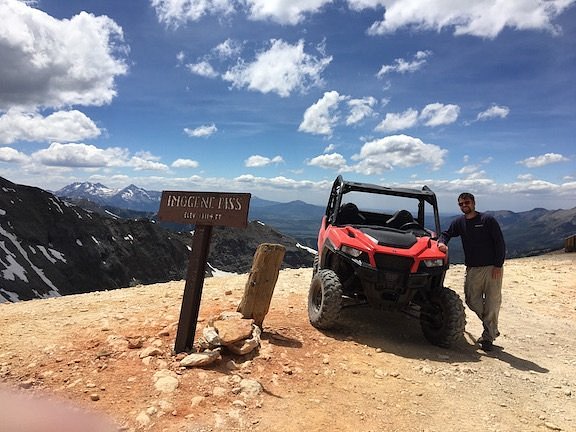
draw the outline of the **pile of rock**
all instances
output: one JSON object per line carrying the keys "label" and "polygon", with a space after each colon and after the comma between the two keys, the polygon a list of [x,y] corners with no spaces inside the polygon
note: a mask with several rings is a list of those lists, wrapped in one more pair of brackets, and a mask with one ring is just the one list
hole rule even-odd
{"label": "pile of rock", "polygon": [[199,367],[208,365],[216,361],[221,359],[221,351],[226,350],[235,355],[245,355],[255,350],[260,347],[261,337],[261,331],[259,327],[254,324],[254,320],[243,318],[242,314],[238,312],[223,312],[218,316],[209,320],[206,326],[203,330],[203,336],[199,338],[196,344],[197,352],[188,355],[180,361],[180,365],[186,367]]}

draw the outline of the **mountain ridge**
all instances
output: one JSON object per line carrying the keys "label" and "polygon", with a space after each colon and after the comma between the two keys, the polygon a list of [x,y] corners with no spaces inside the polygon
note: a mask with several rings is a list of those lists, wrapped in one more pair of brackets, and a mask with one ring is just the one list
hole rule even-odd
{"label": "mountain ridge", "polygon": [[[565,238],[576,233],[576,207],[571,209],[561,209],[549,210],[541,208],[520,212],[515,212],[508,210],[485,211],[494,216],[500,224],[504,233],[508,251],[507,258],[536,255],[554,250],[561,249]],[[250,206],[249,219],[261,221],[279,231],[300,241],[302,245],[316,249],[317,236],[321,220],[325,212],[325,207],[307,203],[301,199],[284,203],[267,200],[252,196]],[[459,239],[454,239],[450,244],[450,258],[452,263],[463,263],[463,252]],[[151,198],[147,205],[148,217],[153,218],[159,207],[160,191],[155,195],[147,191]],[[455,213],[445,213],[440,215],[442,228],[447,228],[451,220],[459,215]],[[133,205],[118,200],[114,201],[116,207],[129,208]],[[140,209],[145,208],[144,202],[140,202]],[[98,199],[105,199],[101,194]],[[62,193],[62,189],[55,194]]]}
{"label": "mountain ridge", "polygon": [[[145,284],[183,279],[186,273],[194,235],[189,231],[170,232],[148,217],[122,217],[89,201],[91,209],[86,209],[36,187],[15,184],[0,176],[0,301],[15,301],[121,288],[141,283]],[[234,229],[227,227],[216,227],[212,234],[208,263],[215,270],[243,273],[249,271],[257,246],[267,240],[282,244],[287,249],[282,268],[310,267],[314,258],[310,251],[298,246],[297,240],[277,232],[270,227],[253,221],[246,229]]]}

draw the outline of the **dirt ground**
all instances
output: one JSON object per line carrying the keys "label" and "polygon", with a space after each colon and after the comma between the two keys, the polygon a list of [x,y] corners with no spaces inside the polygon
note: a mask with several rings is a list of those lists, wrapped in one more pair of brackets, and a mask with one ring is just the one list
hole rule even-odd
{"label": "dirt ground", "polygon": [[[527,431],[576,430],[576,254],[556,253],[538,257],[511,260],[506,263],[500,337],[493,352],[484,354],[473,342],[481,333],[480,321],[467,310],[466,339],[452,349],[441,349],[425,342],[417,320],[403,315],[385,314],[365,308],[346,309],[339,330],[322,333],[308,323],[306,306],[311,269],[281,271],[269,311],[263,325],[262,344],[257,353],[243,357],[227,355],[215,364],[202,368],[184,369],[172,354],[184,281],[43,300],[0,305],[0,382],[25,394],[55,396],[111,417],[123,431],[199,432],[204,431]],[[224,311],[234,311],[241,300],[248,274],[205,279],[197,335],[210,317]],[[168,391],[157,390],[153,383],[159,371],[170,371],[177,379],[178,388]],[[448,271],[447,284],[462,295],[464,266],[454,265]],[[260,382],[262,390],[248,395],[238,389],[241,378]],[[155,356],[141,358],[144,348],[157,347]],[[8,404],[0,404],[0,418],[7,414]]]}

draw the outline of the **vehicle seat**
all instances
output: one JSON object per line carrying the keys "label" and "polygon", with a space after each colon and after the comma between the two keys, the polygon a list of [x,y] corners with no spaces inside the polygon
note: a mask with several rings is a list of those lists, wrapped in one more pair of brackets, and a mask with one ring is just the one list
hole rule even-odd
{"label": "vehicle seat", "polygon": [[336,225],[356,224],[360,224],[363,222],[363,218],[360,216],[359,211],[357,207],[354,203],[346,203],[340,207],[338,214],[336,218]]}
{"label": "vehicle seat", "polygon": [[386,224],[391,227],[398,229],[402,226],[406,224],[411,222],[415,222],[414,218],[410,212],[406,210],[398,210],[391,218],[386,221]]}

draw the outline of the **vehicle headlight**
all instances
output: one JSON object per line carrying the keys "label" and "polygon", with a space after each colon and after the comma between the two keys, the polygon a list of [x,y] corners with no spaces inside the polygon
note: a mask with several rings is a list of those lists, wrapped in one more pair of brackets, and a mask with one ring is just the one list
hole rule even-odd
{"label": "vehicle headlight", "polygon": [[353,257],[357,258],[361,255],[363,251],[357,249],[349,246],[342,246],[341,249],[342,252]]}
{"label": "vehicle headlight", "polygon": [[423,262],[425,266],[430,268],[433,267],[440,267],[444,265],[444,263],[443,259],[431,259],[427,260],[423,260]]}

